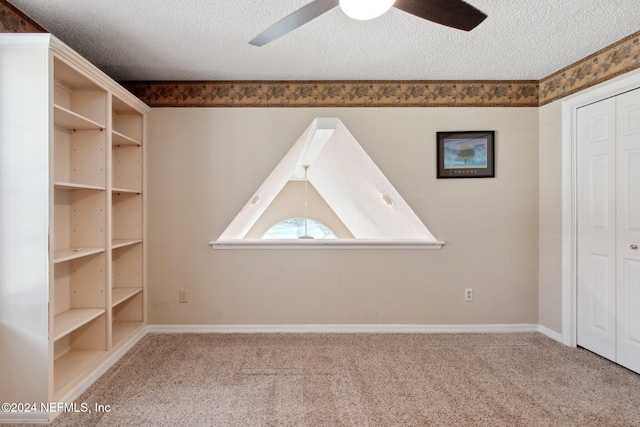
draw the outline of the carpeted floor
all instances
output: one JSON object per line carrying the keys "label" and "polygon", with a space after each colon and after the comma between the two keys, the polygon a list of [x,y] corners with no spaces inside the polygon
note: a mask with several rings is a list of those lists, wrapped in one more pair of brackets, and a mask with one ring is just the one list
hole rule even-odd
{"label": "carpeted floor", "polygon": [[430,334],[422,335],[360,334],[154,334],[148,335],[79,398],[78,403],[110,405],[109,413],[64,413],[53,422],[53,426],[332,426],[640,426],[640,376],[584,350],[568,348],[536,333],[514,334]]}

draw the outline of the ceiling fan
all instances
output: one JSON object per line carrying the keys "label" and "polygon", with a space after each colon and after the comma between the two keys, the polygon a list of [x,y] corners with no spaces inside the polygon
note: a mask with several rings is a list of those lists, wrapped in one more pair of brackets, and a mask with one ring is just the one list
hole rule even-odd
{"label": "ceiling fan", "polygon": [[315,0],[287,16],[254,38],[249,43],[254,46],[263,46],[316,18],[339,5],[344,12],[349,16],[356,19],[372,19],[383,14],[392,7],[399,9],[423,19],[457,29],[469,31],[479,25],[488,15],[461,0]]}

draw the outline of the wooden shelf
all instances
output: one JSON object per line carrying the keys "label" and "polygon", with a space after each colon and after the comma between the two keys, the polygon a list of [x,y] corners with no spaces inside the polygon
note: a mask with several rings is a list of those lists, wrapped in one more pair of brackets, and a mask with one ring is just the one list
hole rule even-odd
{"label": "wooden shelf", "polygon": [[122,188],[115,188],[116,187],[112,188],[112,190],[113,193],[122,193],[137,194],[141,194],[143,193],[139,190],[128,189]]}
{"label": "wooden shelf", "polygon": [[73,248],[54,251],[54,263],[59,263],[83,257],[95,254],[104,252],[106,248],[86,248]]}
{"label": "wooden shelf", "polygon": [[112,346],[114,346],[122,340],[128,335],[139,327],[144,323],[142,322],[133,321],[131,322],[113,322],[112,327]]}
{"label": "wooden shelf", "polygon": [[112,241],[112,249],[115,249],[123,247],[137,244],[142,242],[142,239],[117,239]]}
{"label": "wooden shelf", "polygon": [[54,361],[54,396],[56,394],[75,379],[81,376],[84,371],[89,368],[103,356],[107,353],[104,351],[69,351]]}
{"label": "wooden shelf", "polygon": [[79,190],[94,190],[103,191],[107,189],[104,187],[89,185],[73,183],[65,182],[54,182],[54,188],[57,190],[64,190],[68,191]]}
{"label": "wooden shelf", "polygon": [[53,342],[72,332],[87,323],[105,313],[106,309],[90,308],[85,308],[81,309],[72,309],[55,316],[54,319],[54,333]]}
{"label": "wooden shelf", "polygon": [[65,108],[54,104],[54,123],[57,125],[69,130],[105,130],[104,126],[94,121]]}
{"label": "wooden shelf", "polygon": [[112,133],[112,145],[125,145],[138,146],[142,146],[142,143],[126,135],[115,130],[113,130]]}
{"label": "wooden shelf", "polygon": [[112,307],[114,307],[139,293],[144,289],[141,288],[112,288]]}

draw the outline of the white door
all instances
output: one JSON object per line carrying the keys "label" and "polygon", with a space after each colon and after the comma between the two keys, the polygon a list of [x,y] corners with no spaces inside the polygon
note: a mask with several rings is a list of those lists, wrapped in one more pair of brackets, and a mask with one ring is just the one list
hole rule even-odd
{"label": "white door", "polygon": [[615,147],[616,103],[615,98],[611,98],[580,108],[577,112],[577,269],[577,344],[611,360],[616,360],[616,262],[615,256],[616,244],[616,213],[615,168],[616,156]]}
{"label": "white door", "polygon": [[616,243],[617,265],[617,339],[616,362],[635,371],[640,373],[640,248],[640,176],[640,88],[616,97],[617,109],[616,113],[617,191],[617,230]]}

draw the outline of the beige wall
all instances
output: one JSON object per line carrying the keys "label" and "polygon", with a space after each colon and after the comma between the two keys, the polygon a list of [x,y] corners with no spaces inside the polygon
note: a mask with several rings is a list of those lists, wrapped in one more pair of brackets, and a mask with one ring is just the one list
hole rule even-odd
{"label": "beige wall", "polygon": [[[212,109],[194,109],[153,109],[149,117],[148,174],[148,249],[149,319],[151,324],[493,324],[538,323],[538,108],[476,108]],[[314,117],[339,117],[434,235],[448,243],[440,250],[212,250],[207,244],[218,237],[309,124]],[[436,180],[436,130],[496,130],[496,179]],[[475,302],[463,302],[463,288],[474,287]],[[190,303],[178,303],[178,290],[189,290]]]}
{"label": "beige wall", "polygon": [[562,159],[561,155],[562,143],[562,101],[556,101],[539,108],[539,162],[540,166],[539,231],[539,324],[558,333],[562,333],[562,252]]}

